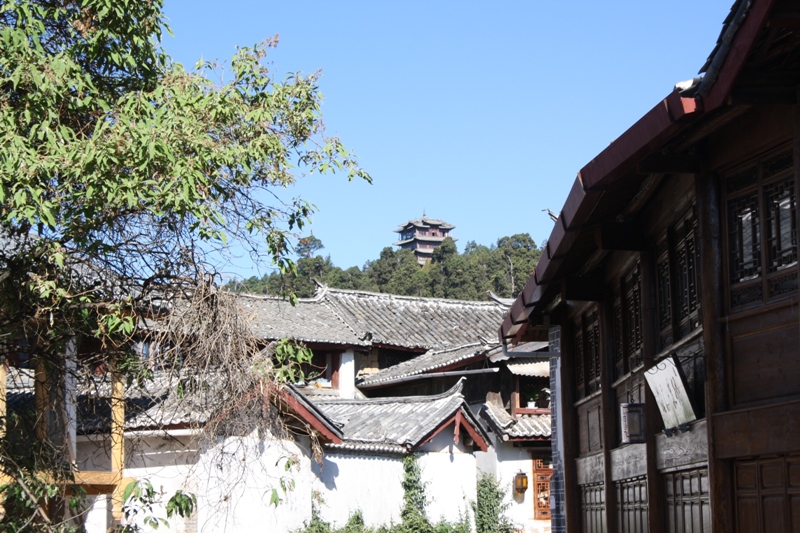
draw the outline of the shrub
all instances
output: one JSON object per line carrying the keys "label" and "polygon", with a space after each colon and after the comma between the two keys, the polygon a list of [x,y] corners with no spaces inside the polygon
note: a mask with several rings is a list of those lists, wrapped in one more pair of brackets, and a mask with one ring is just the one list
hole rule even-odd
{"label": "shrub", "polygon": [[472,504],[475,520],[477,533],[511,533],[513,529],[509,520],[505,515],[510,503],[504,503],[504,495],[497,481],[492,476],[482,473],[477,482],[477,501]]}

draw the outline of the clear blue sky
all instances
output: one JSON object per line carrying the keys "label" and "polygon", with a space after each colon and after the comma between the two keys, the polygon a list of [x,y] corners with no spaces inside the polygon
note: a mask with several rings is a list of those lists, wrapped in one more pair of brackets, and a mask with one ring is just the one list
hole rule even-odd
{"label": "clear blue sky", "polygon": [[[328,134],[338,135],[373,176],[374,184],[351,182],[341,175],[307,177],[285,194],[304,197],[318,207],[311,228],[337,267],[362,266],[395,240],[396,225],[426,213],[454,224],[460,251],[468,240],[489,245],[502,236],[528,232],[538,244],[548,238],[553,224],[542,209],[560,210],[578,170],[672,90],[674,83],[694,77],[710,53],[733,0],[494,1],[297,1],[229,0],[225,2],[166,0],[165,11],[175,36],[165,37],[164,46],[174,58],[190,67],[199,59],[228,59],[239,45],[251,45],[279,33],[281,43],[268,57],[281,73],[322,71],[323,114]],[[257,274],[244,262],[229,269],[242,275]]]}

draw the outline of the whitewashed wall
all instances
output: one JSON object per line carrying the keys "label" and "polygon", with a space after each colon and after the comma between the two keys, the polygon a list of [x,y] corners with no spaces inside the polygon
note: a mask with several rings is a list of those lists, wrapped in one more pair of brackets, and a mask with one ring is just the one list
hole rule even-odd
{"label": "whitewashed wall", "polygon": [[[511,443],[495,439],[495,447],[496,460],[493,474],[505,496],[504,501],[510,505],[506,514],[516,529],[528,533],[545,533],[550,531],[550,521],[534,520],[533,469],[533,463],[529,450],[525,448],[515,448]],[[529,488],[524,494],[518,494],[513,490],[514,477],[520,470],[528,476]]]}
{"label": "whitewashed wall", "polygon": [[390,456],[326,453],[322,467],[314,463],[312,467],[318,477],[313,485],[321,500],[319,509],[322,519],[338,527],[344,525],[350,516],[358,510],[362,512],[365,524],[372,527],[399,522],[403,496],[402,482],[403,476],[403,467],[402,458],[398,456]]}
{"label": "whitewashed wall", "polygon": [[[263,531],[282,533],[298,529],[311,519],[312,500],[319,500],[321,518],[340,528],[355,511],[361,510],[366,524],[373,527],[399,522],[403,499],[403,462],[400,456],[391,456],[326,453],[322,467],[311,461],[307,438],[292,442],[259,439],[255,434],[244,437],[231,437],[198,451],[191,436],[167,438],[158,435],[127,440],[125,477],[148,480],[163,497],[163,504],[178,489],[191,492],[198,496],[198,508],[194,517],[186,523],[180,518],[170,518],[170,528],[157,530],[178,533],[201,533]],[[455,523],[469,510],[471,515],[470,502],[476,500],[476,461],[471,449],[464,446],[465,431],[458,445],[453,444],[453,426],[441,432],[421,449],[419,460],[428,499],[427,515],[434,522],[444,519]],[[108,450],[101,441],[84,441],[78,444],[78,461],[82,470],[105,470],[109,468]],[[110,500],[104,496],[93,497],[86,523],[87,533],[105,533],[110,521]],[[269,504],[273,487],[279,489],[282,501],[277,507]],[[297,462],[287,471],[283,470],[288,457]],[[166,517],[163,505],[156,509],[156,516]],[[282,479],[290,489],[285,494],[280,488]]]}
{"label": "whitewashed wall", "polygon": [[[337,527],[342,526],[355,511],[361,510],[366,525],[373,527],[399,522],[403,501],[403,457],[342,453],[337,454],[327,453],[322,470],[316,465],[312,466],[318,477],[315,486],[322,500],[320,512],[322,518]],[[470,508],[468,503],[476,499],[476,463],[471,450],[464,447],[463,440],[467,435],[463,430],[459,446],[453,443],[453,426],[451,425],[422,447],[418,456],[428,499],[427,514],[431,521],[436,522],[443,519],[456,523]]]}
{"label": "whitewashed wall", "polygon": [[435,436],[433,440],[422,447],[419,461],[422,471],[422,479],[425,484],[428,501],[426,512],[430,520],[435,523],[442,519],[452,522],[457,522],[468,512],[473,519],[470,503],[476,500],[476,493],[477,474],[475,457],[471,450],[464,447],[464,438],[469,436],[462,428],[459,444],[455,445],[453,441],[454,426],[450,426]]}
{"label": "whitewashed wall", "polygon": [[[157,530],[178,533],[209,533],[237,531],[264,531],[287,532],[300,528],[311,517],[312,477],[307,442],[262,440],[252,435],[244,437],[231,437],[199,451],[194,450],[190,437],[167,438],[159,437],[138,438],[127,442],[125,477],[149,480],[156,491],[163,495],[162,504],[155,509],[155,516],[166,518],[165,505],[168,498],[178,489],[195,493],[198,499],[197,513],[188,521],[172,517],[169,530],[162,527]],[[110,521],[110,503],[106,496],[93,497],[86,522],[87,533],[105,533]],[[79,445],[79,461],[84,469],[100,468],[108,461],[105,451],[85,442]],[[279,506],[269,505],[272,488],[278,488],[282,500]],[[296,461],[287,472],[284,467],[288,458]],[[282,477],[288,490],[284,493],[280,488]]]}

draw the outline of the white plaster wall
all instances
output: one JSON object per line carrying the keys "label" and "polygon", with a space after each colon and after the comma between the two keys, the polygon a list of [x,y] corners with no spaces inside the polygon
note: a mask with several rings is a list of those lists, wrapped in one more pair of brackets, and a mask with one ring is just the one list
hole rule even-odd
{"label": "white plaster wall", "polygon": [[[161,502],[154,510],[154,516],[166,518],[165,504],[178,489],[194,493],[199,501],[195,515],[188,521],[175,517],[169,519],[170,527],[157,530],[177,533],[209,533],[239,531],[263,531],[288,532],[302,527],[311,517],[311,497],[312,477],[307,442],[293,442],[259,439],[255,434],[243,437],[231,437],[196,451],[190,437],[176,438],[150,437],[127,443],[125,477],[149,480],[155,490],[162,495]],[[107,499],[100,497],[91,499],[86,527],[87,533],[106,533],[108,525]],[[78,447],[84,469],[103,462],[103,449],[93,450],[85,443]],[[269,503],[273,488],[278,488],[282,501],[277,507]],[[288,471],[284,468],[289,457],[294,462]],[[287,490],[280,489],[282,481]]]}
{"label": "white plaster wall", "polygon": [[402,482],[403,476],[403,467],[402,458],[398,456],[388,456],[326,453],[322,467],[314,463],[312,468],[317,476],[313,486],[321,498],[319,510],[322,518],[337,527],[341,527],[354,512],[361,509],[366,526],[375,527],[399,522],[403,496]]}
{"label": "white plaster wall", "polygon": [[489,440],[489,446],[486,452],[480,451],[474,452],[476,460],[476,466],[478,474],[487,474],[496,479],[497,477],[497,466],[498,462],[496,448],[496,436],[494,433],[490,433]]}
{"label": "white plaster wall", "polygon": [[[312,478],[307,442],[267,441],[251,436],[237,439],[229,438],[202,453],[192,480],[197,488],[199,512],[197,516],[199,533],[264,531],[287,532],[300,528],[311,518]],[[269,504],[273,489],[277,489],[282,500],[278,506]],[[286,470],[287,459],[293,464]]]}
{"label": "white plaster wall", "polygon": [[428,518],[435,523],[443,519],[455,523],[469,511],[471,517],[470,502],[475,501],[477,493],[476,482],[476,461],[471,449],[465,446],[464,439],[470,437],[462,427],[458,445],[454,443],[454,424],[451,424],[435,436],[431,441],[420,448],[419,462],[428,500],[426,511]]}
{"label": "white plaster wall", "polygon": [[[533,463],[529,450],[525,448],[515,448],[511,443],[498,440],[496,450],[497,460],[496,475],[495,479],[499,482],[500,489],[505,493],[504,501],[510,504],[506,514],[517,529],[526,533],[544,533],[550,531],[550,521],[534,520],[533,481]],[[529,486],[524,494],[517,494],[513,488],[514,477],[520,470],[528,476]]]}

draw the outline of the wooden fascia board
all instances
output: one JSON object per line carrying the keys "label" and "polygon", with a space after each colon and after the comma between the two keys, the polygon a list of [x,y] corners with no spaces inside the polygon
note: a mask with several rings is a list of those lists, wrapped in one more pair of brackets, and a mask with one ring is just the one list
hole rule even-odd
{"label": "wooden fascia board", "polygon": [[453,415],[441,424],[431,433],[427,437],[422,439],[414,448],[417,448],[429,442],[451,424],[457,424],[464,428],[473,440],[484,453],[488,450],[488,445],[486,441],[477,430],[462,413],[463,407],[460,407]]}
{"label": "wooden fascia board", "polygon": [[277,393],[278,397],[290,408],[295,411],[298,415],[324,437],[334,444],[342,444],[342,439],[334,433],[320,420],[310,411],[305,407],[292,395],[282,388]]}

